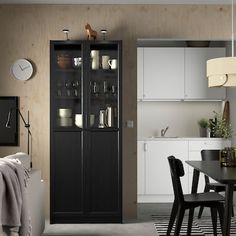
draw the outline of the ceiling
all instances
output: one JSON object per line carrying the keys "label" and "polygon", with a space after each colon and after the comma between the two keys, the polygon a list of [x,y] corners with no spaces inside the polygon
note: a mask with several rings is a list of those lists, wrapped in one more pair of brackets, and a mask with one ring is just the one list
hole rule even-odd
{"label": "ceiling", "polygon": [[231,4],[231,0],[0,0],[0,4]]}

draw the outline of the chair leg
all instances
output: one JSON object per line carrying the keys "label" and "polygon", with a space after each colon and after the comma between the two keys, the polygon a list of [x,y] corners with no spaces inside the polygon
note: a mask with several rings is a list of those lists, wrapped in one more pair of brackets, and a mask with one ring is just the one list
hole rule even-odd
{"label": "chair leg", "polygon": [[[199,212],[198,215],[198,219],[200,219],[202,215],[204,207],[205,206],[200,206]],[[210,190],[209,186],[205,185],[204,192],[209,192]]]}
{"label": "chair leg", "polygon": [[204,207],[202,206],[200,206],[198,215],[198,219],[200,219],[201,218]]}
{"label": "chair leg", "polygon": [[174,236],[179,236],[180,234],[181,227],[185,211],[185,210],[183,207],[179,207],[177,215],[176,226]]}
{"label": "chair leg", "polygon": [[176,200],[175,200],[173,204],[171,213],[170,217],[167,231],[167,235],[170,235],[172,229],[174,224],[175,219],[177,214],[178,208],[178,204]]}
{"label": "chair leg", "polygon": [[234,204],[232,202],[232,217],[234,217]]}
{"label": "chair leg", "polygon": [[210,208],[211,212],[212,224],[213,228],[213,232],[215,236],[217,236],[217,209],[212,207],[211,206],[211,210]]}
{"label": "chair leg", "polygon": [[189,210],[189,214],[188,223],[187,235],[191,235],[192,224],[193,220],[194,212],[194,208],[190,208]]}
{"label": "chair leg", "polygon": [[224,210],[224,204],[222,203],[220,203],[217,208],[218,210],[219,218],[220,220],[221,230],[223,233],[223,224]]}

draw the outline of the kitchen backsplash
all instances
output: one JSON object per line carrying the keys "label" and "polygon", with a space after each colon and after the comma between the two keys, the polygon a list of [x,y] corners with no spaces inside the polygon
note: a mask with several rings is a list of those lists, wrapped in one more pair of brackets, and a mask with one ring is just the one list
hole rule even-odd
{"label": "kitchen backsplash", "polygon": [[161,136],[161,130],[169,126],[169,128],[166,133],[166,136],[195,137],[199,137],[199,128],[197,123],[199,119],[204,118],[208,119],[214,117],[213,111],[221,112],[222,108],[222,102],[195,102],[168,102],[138,102],[138,114],[138,138],[153,136]]}

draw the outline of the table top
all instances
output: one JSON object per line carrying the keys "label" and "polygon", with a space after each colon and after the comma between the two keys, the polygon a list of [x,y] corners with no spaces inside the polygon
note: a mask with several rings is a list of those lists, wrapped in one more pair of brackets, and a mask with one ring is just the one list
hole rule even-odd
{"label": "table top", "polygon": [[221,183],[228,184],[236,184],[236,167],[222,167],[220,163],[220,161],[186,161],[186,163],[193,167],[195,169],[201,172],[215,180]]}

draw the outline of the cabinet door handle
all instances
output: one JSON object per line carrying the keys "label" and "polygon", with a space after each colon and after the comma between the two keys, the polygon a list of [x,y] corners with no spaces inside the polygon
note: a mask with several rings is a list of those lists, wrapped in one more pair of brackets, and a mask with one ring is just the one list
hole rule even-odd
{"label": "cabinet door handle", "polygon": [[144,150],[146,153],[147,149],[147,143],[144,143]]}

